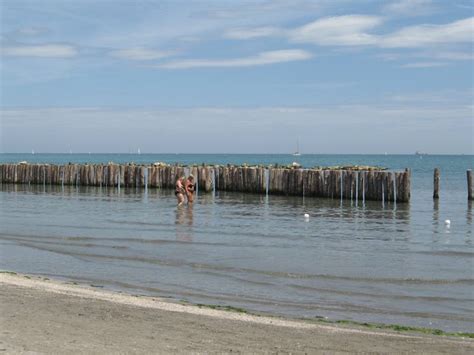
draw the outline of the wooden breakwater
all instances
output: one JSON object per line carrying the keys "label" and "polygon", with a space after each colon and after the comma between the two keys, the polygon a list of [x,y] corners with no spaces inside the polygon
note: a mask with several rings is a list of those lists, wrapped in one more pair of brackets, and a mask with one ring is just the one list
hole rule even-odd
{"label": "wooden breakwater", "polygon": [[312,169],[292,168],[232,166],[195,166],[187,167],[175,165],[154,164],[148,165],[122,164],[71,164],[63,165],[18,163],[20,164],[0,164],[0,182],[8,184],[34,184],[113,187],[138,187],[174,189],[177,177],[191,174],[195,176],[198,192],[227,191],[267,194],[346,199],[361,201],[368,200],[406,202],[410,201],[410,170],[401,171],[325,169],[316,168]]}

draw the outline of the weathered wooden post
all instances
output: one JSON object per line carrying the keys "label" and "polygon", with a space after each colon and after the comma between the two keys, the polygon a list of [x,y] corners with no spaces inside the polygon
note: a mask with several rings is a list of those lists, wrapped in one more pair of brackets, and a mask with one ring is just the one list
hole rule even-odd
{"label": "weathered wooden post", "polygon": [[409,202],[410,198],[410,179],[411,173],[410,169],[405,169],[405,173],[403,175],[402,190],[403,192],[401,200],[403,202]]}
{"label": "weathered wooden post", "polygon": [[435,168],[434,170],[434,174],[433,191],[433,198],[435,199],[439,199],[439,192],[440,174],[440,170],[439,168]]}
{"label": "weathered wooden post", "polygon": [[467,184],[468,196],[468,200],[471,201],[473,200],[473,194],[472,171],[470,168],[468,171],[467,169]]}

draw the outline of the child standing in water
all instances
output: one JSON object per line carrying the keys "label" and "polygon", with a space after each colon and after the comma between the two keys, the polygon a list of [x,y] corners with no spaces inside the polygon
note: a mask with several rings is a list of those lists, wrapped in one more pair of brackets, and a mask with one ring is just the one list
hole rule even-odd
{"label": "child standing in water", "polygon": [[185,197],[186,192],[184,184],[185,182],[185,178],[186,177],[182,176],[178,178],[176,182],[175,194],[177,198],[178,202],[178,206],[182,205],[184,203]]}
{"label": "child standing in water", "polygon": [[195,184],[194,183],[194,177],[192,174],[186,179],[185,183],[185,187],[186,195],[188,200],[188,204],[192,204],[194,199]]}

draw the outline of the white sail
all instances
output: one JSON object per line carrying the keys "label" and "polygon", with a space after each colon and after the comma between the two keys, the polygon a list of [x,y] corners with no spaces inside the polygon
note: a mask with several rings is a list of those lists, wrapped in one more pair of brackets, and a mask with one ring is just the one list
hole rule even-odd
{"label": "white sail", "polygon": [[299,140],[297,140],[297,145],[296,150],[293,154],[293,156],[299,156],[301,155],[299,149]]}

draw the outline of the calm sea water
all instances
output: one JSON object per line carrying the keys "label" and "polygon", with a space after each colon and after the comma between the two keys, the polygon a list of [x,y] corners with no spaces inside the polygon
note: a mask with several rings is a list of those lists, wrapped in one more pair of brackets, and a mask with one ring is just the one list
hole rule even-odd
{"label": "calm sea water", "polygon": [[[356,164],[385,166],[391,169],[412,168],[412,201],[408,204],[369,202],[365,204],[339,200],[230,193],[200,194],[193,207],[177,207],[172,191],[151,189],[125,189],[81,187],[2,185],[0,191],[0,268],[21,272],[79,281],[134,293],[156,295],[198,303],[230,305],[255,311],[297,317],[323,317],[432,327],[455,331],[473,331],[474,309],[474,282],[472,205],[467,202],[466,170],[473,167],[473,156],[305,155],[298,157],[279,155],[226,155],[34,154],[0,154],[0,162],[30,161],[62,164],[70,162],[124,162],[149,163],[157,161],[186,163],[289,164],[297,158],[303,166]],[[432,176],[434,167],[441,167],[441,199],[435,203],[432,198]],[[447,219],[452,220],[449,229],[443,222]],[[309,221],[304,220],[303,213],[311,214]]]}

